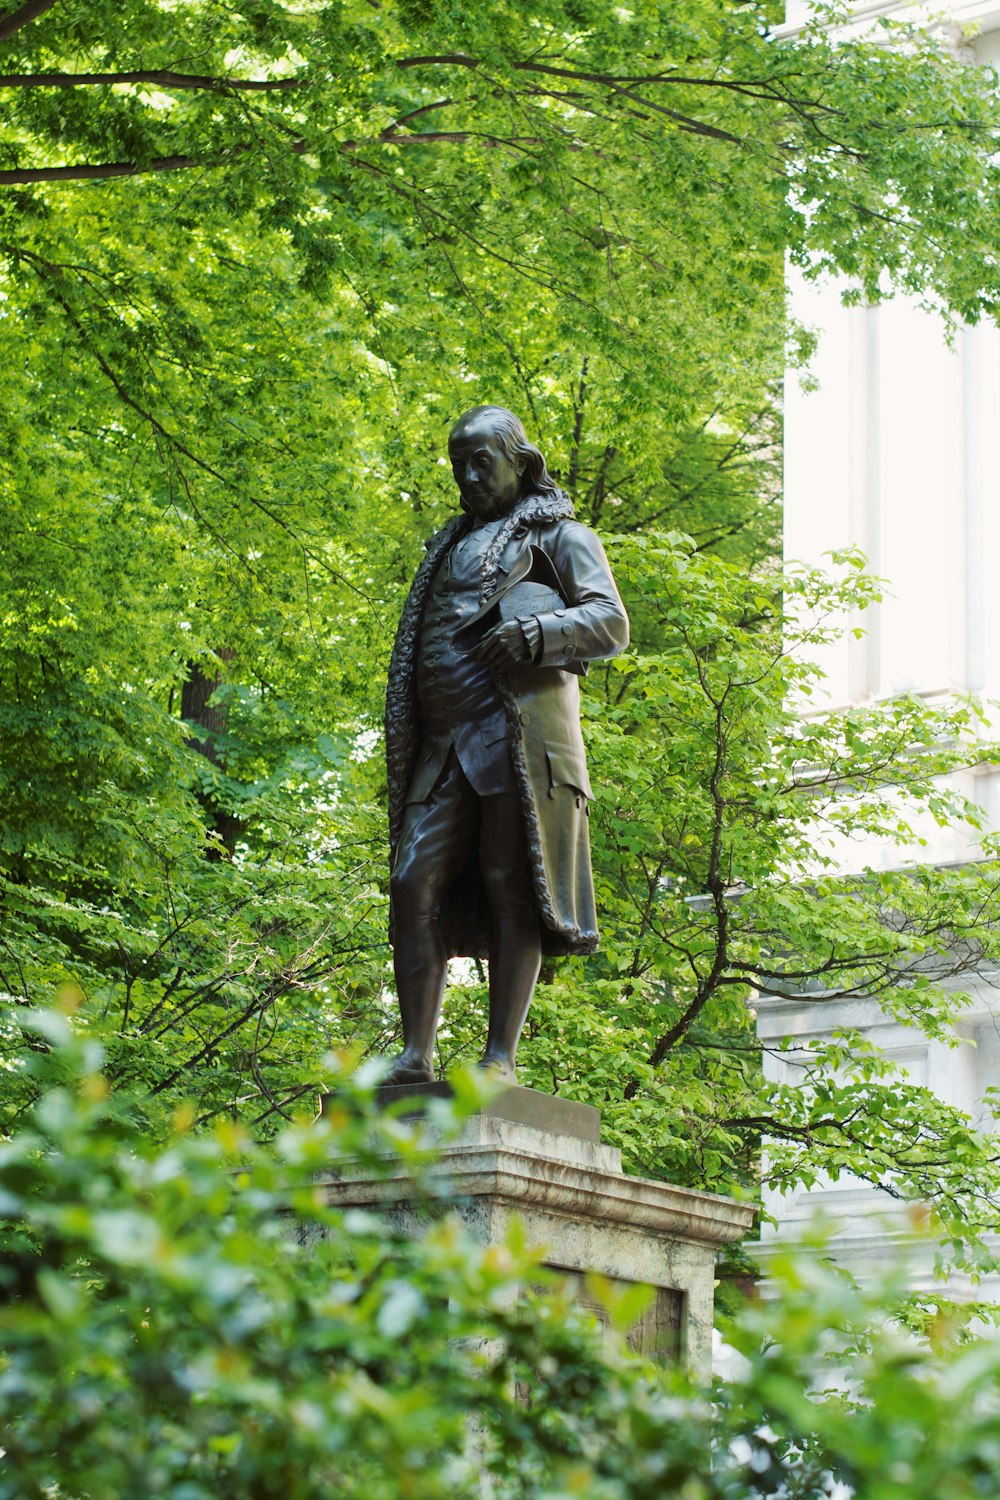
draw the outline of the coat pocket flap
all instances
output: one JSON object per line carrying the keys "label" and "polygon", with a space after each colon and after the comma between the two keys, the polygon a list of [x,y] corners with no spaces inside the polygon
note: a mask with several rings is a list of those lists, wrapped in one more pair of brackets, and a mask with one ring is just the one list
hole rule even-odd
{"label": "coat pocket flap", "polygon": [[508,730],[506,715],[502,712],[492,716],[480,725],[480,733],[484,745],[489,746],[507,738]]}
{"label": "coat pocket flap", "polygon": [[591,800],[593,795],[585,761],[581,753],[569,746],[546,745],[546,755],[549,772],[550,786],[554,788],[562,785],[570,786]]}

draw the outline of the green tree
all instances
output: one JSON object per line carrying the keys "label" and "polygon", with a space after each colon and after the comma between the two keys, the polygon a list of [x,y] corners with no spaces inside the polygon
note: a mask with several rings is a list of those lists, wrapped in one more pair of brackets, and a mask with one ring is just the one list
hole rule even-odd
{"label": "green tree", "polygon": [[[804,358],[809,337],[786,325],[781,282],[785,255],[809,275],[845,272],[869,298],[897,288],[969,320],[996,310],[996,270],[996,103],[989,76],[951,62],[929,40],[889,27],[875,40],[835,40],[819,24],[778,40],[765,7],[645,0],[627,9],[558,0],[543,5],[191,4],[30,3],[0,19],[0,257],[0,516],[5,630],[0,642],[2,950],[11,1121],[35,1098],[15,1013],[61,984],[80,992],[77,1025],[107,1036],[109,1074],[157,1127],[190,1091],[204,1121],[225,1113],[274,1123],[316,1088],[329,1041],[384,1048],[396,1023],[387,984],[380,697],[393,623],[424,539],[455,504],[441,448],[455,412],[485,397],[518,407],[587,518],[614,534],[638,642],[633,656],[593,678],[587,725],[606,788],[593,816],[607,948],[599,965],[547,973],[525,1054],[528,1080],[598,1100],[635,1166],[719,1187],[753,1184],[761,1129],[787,1140],[776,1171],[859,1168],[901,1194],[935,1192],[954,1218],[991,1186],[989,1153],[970,1128],[852,1053],[858,1076],[835,1096],[762,1091],[748,1003],[753,988],[825,977],[842,990],[871,985],[920,1025],[942,1026],[950,934],[990,944],[979,919],[993,870],[839,883],[810,859],[816,817],[876,826],[890,814],[874,789],[903,747],[916,744],[910,802],[952,816],[932,777],[965,755],[962,716],[923,716],[914,703],[798,727],[784,695],[804,682],[778,635],[783,593],[771,571],[777,516],[775,385],[787,349]],[[478,1021],[482,990],[467,982],[452,997],[450,1055]],[[940,1141],[961,1138],[967,1170],[938,1167]],[[889,1108],[918,1124],[887,1139],[874,1120]]]}
{"label": "green tree", "polygon": [[[637,627],[633,650],[593,675],[586,701],[588,741],[601,775],[591,817],[602,917],[602,952],[549,973],[530,1014],[524,1058],[536,1087],[569,1091],[596,1104],[633,1170],[691,1184],[747,1191],[759,1180],[761,1134],[770,1137],[767,1169],[772,1187],[787,1187],[849,1172],[894,1197],[932,1203],[959,1259],[976,1271],[983,1263],[979,1234],[992,1232],[998,1179],[995,1142],[964,1114],[913,1083],[862,1036],[845,1030],[815,1044],[803,1086],[775,1086],[762,1080],[753,1006],[758,993],[793,995],[820,1006],[837,996],[872,995],[904,1024],[941,1040],[967,1002],[962,980],[996,964],[995,906],[1000,875],[994,840],[986,839],[980,862],[952,871],[903,864],[901,870],[840,874],[842,842],[857,834],[911,847],[921,819],[963,825],[974,839],[982,812],[949,786],[948,772],[991,756],[974,701],[931,710],[915,697],[844,712],[819,708],[813,652],[878,595],[878,586],[848,553],[833,578],[806,571],[755,581],[738,565],[696,550],[687,538],[650,534],[616,540],[611,549]],[[481,1027],[486,994],[476,987],[471,1016],[455,1038],[454,1055],[469,1054],[468,1027]]]}

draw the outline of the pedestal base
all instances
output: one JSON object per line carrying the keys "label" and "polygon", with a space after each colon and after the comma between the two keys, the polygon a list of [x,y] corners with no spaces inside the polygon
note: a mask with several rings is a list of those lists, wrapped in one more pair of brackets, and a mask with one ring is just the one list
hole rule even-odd
{"label": "pedestal base", "polygon": [[[529,1243],[543,1250],[545,1264],[576,1279],[580,1299],[592,1306],[583,1279],[589,1271],[626,1283],[644,1283],[655,1289],[653,1303],[628,1336],[636,1351],[660,1359],[680,1358],[702,1378],[710,1377],[715,1257],[720,1246],[745,1236],[753,1223],[755,1209],[724,1197],[624,1175],[619,1149],[599,1143],[599,1111],[527,1089],[512,1088],[467,1121],[459,1138],[444,1144],[432,1174],[436,1188],[453,1202],[470,1232],[486,1244],[504,1242],[513,1215],[520,1220]],[[345,1168],[324,1183],[330,1202],[340,1207],[370,1207],[388,1213],[398,1228],[412,1235],[422,1232],[421,1209],[408,1200],[413,1188],[403,1172],[376,1180]],[[413,1090],[414,1113],[420,1110],[420,1090]],[[534,1119],[550,1121],[549,1129],[527,1121]],[[380,1091],[402,1098],[404,1089]]]}
{"label": "pedestal base", "polygon": [[[563,1135],[597,1143],[600,1139],[600,1111],[593,1106],[547,1094],[537,1090],[515,1085],[506,1087],[489,1103],[482,1105],[476,1117],[495,1118],[529,1126],[548,1134]],[[383,1087],[376,1090],[375,1099],[379,1107],[402,1106],[399,1112],[405,1117],[424,1114],[426,1101],[431,1098],[453,1098],[451,1084],[440,1082]]]}

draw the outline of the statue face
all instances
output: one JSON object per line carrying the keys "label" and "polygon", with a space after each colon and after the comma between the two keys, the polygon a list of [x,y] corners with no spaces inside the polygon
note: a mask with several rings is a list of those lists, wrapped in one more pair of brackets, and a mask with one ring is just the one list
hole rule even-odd
{"label": "statue face", "polygon": [[492,420],[485,416],[472,419],[467,425],[460,421],[449,438],[449,452],[453,473],[465,506],[480,521],[495,519],[509,511],[520,495],[523,463],[514,463],[504,453]]}

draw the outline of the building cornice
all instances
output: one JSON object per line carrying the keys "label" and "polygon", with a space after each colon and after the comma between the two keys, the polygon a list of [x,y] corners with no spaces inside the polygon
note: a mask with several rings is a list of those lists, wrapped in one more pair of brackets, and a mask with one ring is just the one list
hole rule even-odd
{"label": "building cornice", "polygon": [[[952,4],[916,3],[911,0],[863,0],[851,7],[850,21],[833,29],[852,33],[884,18],[915,21],[925,24],[930,30],[945,24],[960,33],[982,34],[1000,29],[1000,3],[996,0],[953,0]],[[809,0],[787,0],[785,23],[773,30],[777,39],[790,39],[802,33],[812,18],[813,7]]]}

